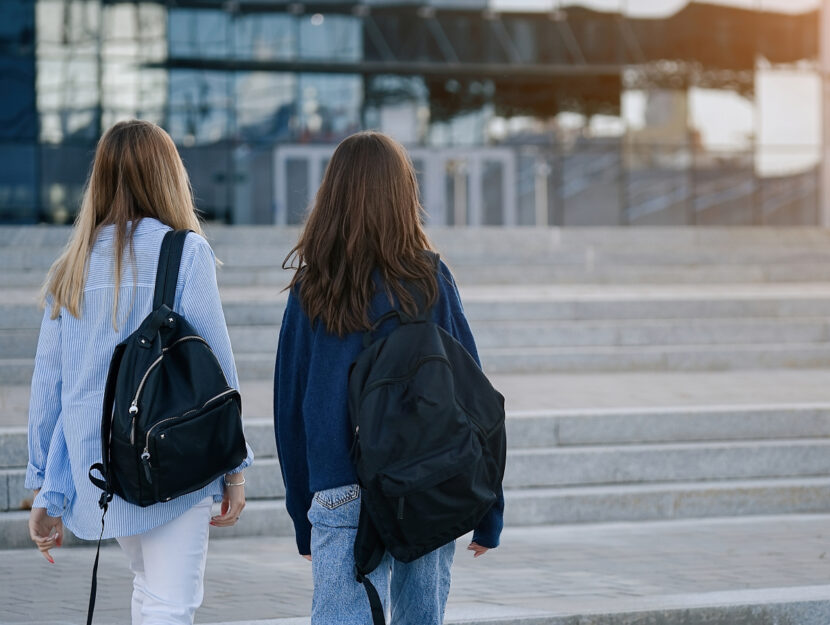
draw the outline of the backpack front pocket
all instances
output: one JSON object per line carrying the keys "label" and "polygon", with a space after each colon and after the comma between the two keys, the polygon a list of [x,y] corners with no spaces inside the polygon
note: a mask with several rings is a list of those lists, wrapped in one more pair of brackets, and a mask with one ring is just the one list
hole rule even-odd
{"label": "backpack front pocket", "polygon": [[144,459],[157,500],[168,501],[176,497],[199,489],[241,464],[247,455],[247,450],[244,444],[236,446],[231,442],[244,440],[241,434],[242,427],[238,396],[235,390],[231,389],[200,407],[178,416],[160,421],[147,431]]}
{"label": "backpack front pocket", "polygon": [[[402,561],[408,561],[451,540],[456,532],[465,533],[474,527],[496,499],[496,494],[483,488],[486,466],[480,442],[471,430],[460,442],[427,455],[396,463],[378,474],[378,483],[383,496],[382,500],[373,502],[372,510],[386,519],[379,527],[394,528],[394,537],[387,535],[385,542],[393,556]],[[436,533],[436,527],[445,529]]]}

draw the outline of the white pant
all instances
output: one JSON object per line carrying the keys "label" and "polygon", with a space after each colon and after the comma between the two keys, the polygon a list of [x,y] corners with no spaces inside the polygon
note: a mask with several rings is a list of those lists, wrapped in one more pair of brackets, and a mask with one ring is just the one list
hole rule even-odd
{"label": "white pant", "polygon": [[212,498],[208,497],[174,520],[142,534],[117,539],[130,562],[130,568],[134,575],[134,588],[132,598],[132,625],[192,625],[196,609],[201,605],[203,598],[203,581],[207,550]]}

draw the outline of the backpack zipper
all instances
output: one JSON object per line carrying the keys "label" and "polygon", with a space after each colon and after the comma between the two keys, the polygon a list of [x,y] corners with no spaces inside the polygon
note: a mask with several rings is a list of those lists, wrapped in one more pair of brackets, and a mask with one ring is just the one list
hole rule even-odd
{"label": "backpack zipper", "polygon": [[153,361],[145,372],[140,382],[129,409],[129,413],[131,416],[131,423],[130,444],[134,444],[135,440],[136,420],[139,412],[138,405],[139,398],[149,376],[152,371],[162,360],[165,353],[180,343],[185,341],[194,340],[200,341],[209,347],[208,343],[201,337],[197,335],[188,335],[177,340],[169,346],[162,349],[162,353]]}
{"label": "backpack zipper", "polygon": [[229,388],[209,399],[199,408],[189,410],[181,415],[172,416],[161,420],[157,422],[147,430],[145,438],[145,446],[141,458],[145,466],[145,474],[150,482],[149,474],[150,460],[151,456],[149,452],[149,437],[153,430],[163,423],[174,420],[181,419],[190,414],[196,412],[203,410],[210,404],[220,399],[225,396],[235,393],[237,389]]}
{"label": "backpack zipper", "polygon": [[445,356],[432,355],[423,357],[417,361],[413,367],[404,375],[377,380],[367,386],[361,394],[360,402],[364,399],[368,393],[383,385],[402,381],[410,378],[417,370],[420,366],[427,362],[434,361],[438,361],[446,363],[449,367],[450,363],[449,361]]}

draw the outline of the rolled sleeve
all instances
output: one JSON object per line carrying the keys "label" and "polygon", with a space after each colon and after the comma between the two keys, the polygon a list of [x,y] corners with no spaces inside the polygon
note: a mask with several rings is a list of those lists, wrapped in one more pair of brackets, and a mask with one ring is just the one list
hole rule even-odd
{"label": "rolled sleeve", "polygon": [[46,466],[41,484],[41,489],[33,503],[33,508],[46,508],[48,516],[57,517],[63,516],[65,506],[74,496],[74,485],[72,480],[71,465],[63,428],[62,419],[59,418],[50,444]]}
{"label": "rolled sleeve", "polygon": [[24,484],[25,488],[32,490],[41,489],[43,484],[45,475],[45,470],[34,465],[30,461],[27,466]]}
{"label": "rolled sleeve", "polygon": [[42,321],[35,360],[35,366],[32,380],[28,424],[28,450],[29,454],[25,482],[25,488],[35,489],[42,488],[50,444],[61,409],[61,317],[51,318],[51,302],[47,302]]}

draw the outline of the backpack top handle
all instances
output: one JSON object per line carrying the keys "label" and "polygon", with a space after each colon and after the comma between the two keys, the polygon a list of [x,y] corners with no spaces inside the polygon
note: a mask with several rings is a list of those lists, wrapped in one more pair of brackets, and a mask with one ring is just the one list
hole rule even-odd
{"label": "backpack top handle", "polygon": [[169,309],[173,310],[180,263],[185,239],[190,230],[171,230],[165,234],[161,247],[157,271],[154,295],[153,310],[159,309],[162,305],[166,305]]}

